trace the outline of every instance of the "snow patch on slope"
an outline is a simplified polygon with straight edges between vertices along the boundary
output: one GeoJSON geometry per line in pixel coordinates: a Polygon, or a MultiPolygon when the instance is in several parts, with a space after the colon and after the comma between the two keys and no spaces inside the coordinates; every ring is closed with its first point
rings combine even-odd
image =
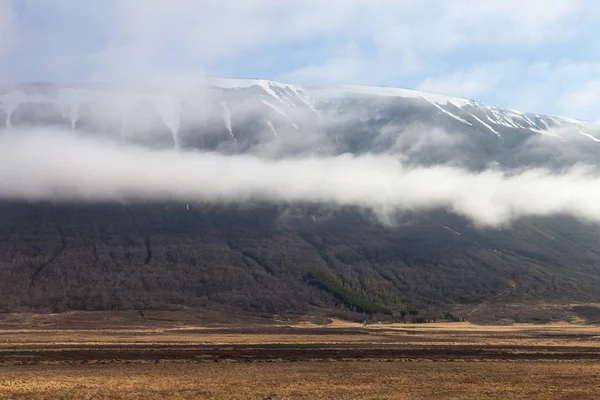
{"type": "Polygon", "coordinates": [[[451,232],[454,234],[459,235],[460,235],[462,234],[456,231],[451,228],[444,225],[441,225],[442,227],[451,232]]]}
{"type": "Polygon", "coordinates": [[[265,100],[261,100],[262,103],[268,106],[274,110],[276,112],[287,119],[294,128],[298,130],[299,126],[286,114],[278,107],[271,103],[265,100]]]}
{"type": "Polygon", "coordinates": [[[313,100],[302,89],[294,86],[295,85],[288,85],[288,88],[293,91],[298,98],[305,104],[316,114],[320,117],[320,114],[316,109],[314,106],[313,100]]]}
{"type": "Polygon", "coordinates": [[[421,99],[425,99],[431,102],[432,101],[440,105],[446,105],[451,104],[460,108],[470,105],[476,105],[474,101],[449,96],[420,92],[415,90],[399,88],[367,86],[348,85],[344,85],[339,87],[342,92],[348,92],[358,94],[364,94],[377,96],[410,98],[421,99]]]}
{"type": "Polygon", "coordinates": [[[273,133],[274,137],[278,137],[277,131],[275,130],[274,126],[271,121],[267,119],[266,122],[266,123],[270,129],[273,133]]]}
{"type": "Polygon", "coordinates": [[[578,133],[589,138],[595,142],[600,142],[600,139],[599,139],[588,133],[580,130],[579,129],[578,133]]]}
{"type": "Polygon", "coordinates": [[[232,130],[232,115],[231,111],[226,102],[227,101],[220,101],[220,105],[222,109],[222,114],[224,121],[226,127],[229,132],[230,136],[235,140],[236,140],[232,130]]]}
{"type": "Polygon", "coordinates": [[[179,96],[171,95],[153,95],[150,99],[153,106],[156,110],[165,124],[171,131],[173,135],[173,139],[176,147],[179,147],[179,131],[181,119],[181,100],[179,96]]]}
{"type": "Polygon", "coordinates": [[[473,114],[471,114],[472,117],[500,138],[502,138],[498,131],[497,131],[491,126],[473,114]]]}
{"type": "Polygon", "coordinates": [[[444,109],[434,101],[430,100],[427,96],[423,96],[423,100],[424,99],[441,111],[445,114],[465,124],[473,126],[472,125],[472,123],[444,109]]]}
{"type": "Polygon", "coordinates": [[[257,80],[257,82],[258,86],[262,87],[264,91],[272,97],[279,101],[280,103],[285,104],[285,102],[271,87],[272,83],[268,81],[262,80],[257,80]]]}

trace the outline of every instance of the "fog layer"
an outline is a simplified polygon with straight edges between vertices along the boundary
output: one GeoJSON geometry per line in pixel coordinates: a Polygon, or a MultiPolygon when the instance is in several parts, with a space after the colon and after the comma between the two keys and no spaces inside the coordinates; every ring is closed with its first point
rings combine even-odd
{"type": "Polygon", "coordinates": [[[266,160],[250,155],[230,155],[172,150],[155,150],[80,137],[66,132],[14,131],[0,136],[0,198],[7,200],[95,201],[168,201],[226,203],[241,203],[249,200],[279,202],[325,203],[340,206],[357,206],[388,213],[402,210],[443,208],[469,218],[477,224],[487,226],[498,226],[523,216],[538,216],[559,213],[600,221],[600,176],[585,166],[575,166],[558,174],[544,169],[533,169],[511,174],[496,170],[470,172],[456,167],[442,166],[410,168],[393,157],[385,155],[313,157],[279,160],[266,160]]]}

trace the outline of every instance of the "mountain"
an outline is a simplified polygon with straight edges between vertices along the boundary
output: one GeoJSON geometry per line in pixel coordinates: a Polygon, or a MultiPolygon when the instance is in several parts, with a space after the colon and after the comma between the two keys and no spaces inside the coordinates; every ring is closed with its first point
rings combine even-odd
{"type": "Polygon", "coordinates": [[[600,131],[594,124],[570,118],[528,113],[488,106],[474,101],[398,88],[350,86],[314,87],[283,84],[264,80],[211,79],[187,89],[148,87],[113,88],[107,85],[87,85],[25,84],[0,87],[0,117],[4,127],[35,126],[59,126],[78,131],[122,135],[125,140],[163,147],[172,146],[234,151],[250,151],[260,143],[289,141],[305,151],[314,149],[307,136],[315,136],[315,132],[328,134],[328,144],[336,152],[350,151],[355,153],[391,150],[392,141],[409,128],[430,125],[471,135],[470,140],[493,141],[511,147],[534,135],[543,135],[562,140],[582,139],[594,142],[600,141],[595,135],[600,131]],[[393,125],[394,129],[386,137],[380,128],[393,125]],[[353,132],[340,134],[347,125],[353,132]]]}
{"type": "Polygon", "coordinates": [[[0,128],[50,126],[155,148],[174,148],[207,150],[225,153],[252,153],[270,157],[310,154],[373,153],[397,154],[416,164],[432,164],[451,163],[474,169],[483,169],[494,163],[506,168],[515,168],[541,165],[559,168],[578,162],[598,163],[596,144],[600,139],[600,126],[591,122],[493,107],[473,101],[404,89],[354,86],[314,87],[283,84],[264,80],[220,79],[214,78],[189,87],[112,87],[108,85],[86,85],[26,84],[0,86],[0,128]]]}
{"type": "MultiPolygon", "coordinates": [[[[4,200],[0,205],[0,311],[36,310],[43,311],[193,307],[211,307],[267,313],[327,311],[345,315],[368,313],[403,315],[408,311],[421,310],[419,315],[436,315],[442,310],[472,310],[489,311],[489,305],[550,304],[591,303],[600,302],[600,238],[598,226],[563,215],[521,219],[506,228],[482,228],[447,210],[403,212],[387,225],[373,211],[322,204],[276,204],[259,202],[215,205],[170,202],[84,203],[4,200]]],[[[0,86],[0,135],[32,128],[56,128],[87,136],[160,150],[173,149],[254,155],[265,159],[346,154],[383,154],[400,158],[408,165],[452,165],[474,171],[497,167],[508,171],[538,166],[558,170],[577,163],[599,165],[600,129],[592,122],[498,108],[473,101],[404,89],[354,86],[319,87],[291,85],[261,80],[211,79],[189,87],[112,87],[108,85],[22,84],[0,86]]],[[[553,311],[542,318],[560,317],[560,311],[553,311]]]]}

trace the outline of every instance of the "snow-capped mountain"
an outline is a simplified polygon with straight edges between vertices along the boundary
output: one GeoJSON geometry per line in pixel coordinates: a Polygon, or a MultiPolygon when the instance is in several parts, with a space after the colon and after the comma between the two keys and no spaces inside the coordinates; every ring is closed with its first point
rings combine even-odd
{"type": "MultiPolygon", "coordinates": [[[[483,229],[447,210],[409,211],[389,226],[364,210],[320,204],[252,204],[248,207],[170,202],[58,202],[1,200],[0,205],[0,311],[88,309],[101,310],[212,306],[259,312],[306,312],[316,306],[331,309],[343,307],[337,298],[310,281],[311,274],[323,271],[346,282],[373,303],[396,311],[408,304],[447,311],[449,305],[490,304],[496,302],[600,302],[600,239],[597,226],[564,215],[524,218],[510,227],[483,229]]],[[[473,170],[500,166],[504,171],[534,165],[558,168],[578,162],[600,166],[599,134],[591,122],[497,108],[469,100],[402,89],[353,86],[322,87],[290,85],[261,80],[211,79],[200,85],[177,88],[121,88],[99,85],[25,84],[0,87],[0,133],[22,134],[30,127],[39,127],[54,135],[52,127],[94,137],[155,148],[245,153],[274,158],[300,155],[386,153],[413,164],[456,164],[473,170]]],[[[540,318],[555,317],[545,309],[540,318]]],[[[523,315],[508,315],[521,322],[523,315]]],[[[139,173],[150,180],[152,174],[139,173]]]]}
{"type": "Polygon", "coordinates": [[[55,126],[85,134],[91,134],[159,148],[177,147],[228,152],[257,152],[274,156],[291,153],[337,153],[394,152],[401,153],[416,162],[436,163],[454,161],[463,162],[472,167],[480,167],[490,162],[512,165],[557,158],[552,152],[532,155],[526,144],[539,137],[550,138],[550,146],[584,146],[591,157],[595,155],[595,146],[585,146],[600,142],[600,136],[593,123],[565,117],[528,113],[485,105],[476,101],[398,88],[355,86],[301,86],[262,80],[214,78],[184,89],[150,87],[124,88],[96,85],[20,84],[0,89],[0,126],[8,129],[26,126],[55,126]],[[447,152],[449,143],[454,145],[452,155],[447,152]]]}

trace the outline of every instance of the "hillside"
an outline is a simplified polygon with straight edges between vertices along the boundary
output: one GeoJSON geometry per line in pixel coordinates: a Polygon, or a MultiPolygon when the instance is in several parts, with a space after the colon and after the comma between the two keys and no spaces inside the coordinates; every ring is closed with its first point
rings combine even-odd
{"type": "MultiPolygon", "coordinates": [[[[482,227],[446,209],[402,211],[386,222],[374,210],[327,204],[281,203],[248,201],[231,204],[173,201],[59,201],[6,199],[0,203],[0,311],[65,311],[70,310],[171,309],[183,307],[208,307],[259,313],[311,313],[326,309],[345,316],[350,312],[401,315],[420,310],[444,310],[455,305],[476,305],[490,300],[506,303],[600,303],[600,237],[597,225],[566,216],[525,217],[503,227],[482,227]]],[[[85,137],[99,137],[161,151],[167,149],[210,151],[225,155],[250,154],[266,159],[345,154],[383,154],[401,158],[409,165],[455,165],[475,172],[493,165],[510,171],[535,165],[557,170],[578,162],[598,164],[597,129],[592,123],[565,118],[500,109],[471,101],[401,89],[354,87],[302,87],[265,81],[213,80],[202,87],[176,91],[152,88],[120,90],[103,86],[31,84],[3,88],[0,92],[0,121],[4,119],[4,135],[30,128],[57,128],[85,137]]]]}

